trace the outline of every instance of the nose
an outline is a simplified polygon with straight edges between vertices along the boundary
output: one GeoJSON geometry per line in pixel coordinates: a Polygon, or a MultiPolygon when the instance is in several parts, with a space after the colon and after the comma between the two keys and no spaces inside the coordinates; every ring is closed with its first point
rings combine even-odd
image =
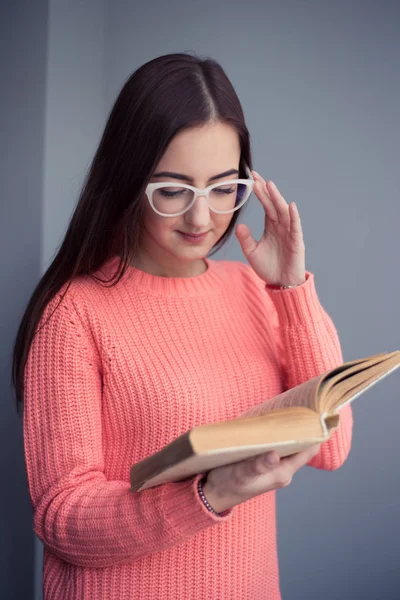
{"type": "Polygon", "coordinates": [[[184,214],[187,222],[199,228],[203,228],[209,224],[210,220],[210,210],[207,199],[205,195],[201,195],[196,198],[196,200],[189,210],[184,214]]]}

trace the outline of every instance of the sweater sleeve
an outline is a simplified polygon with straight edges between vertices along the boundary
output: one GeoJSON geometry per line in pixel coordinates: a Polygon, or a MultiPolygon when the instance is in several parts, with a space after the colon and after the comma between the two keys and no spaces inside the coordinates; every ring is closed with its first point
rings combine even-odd
{"type": "MultiPolygon", "coordinates": [[[[315,286],[314,274],[306,270],[306,281],[297,287],[284,290],[272,290],[267,288],[265,282],[258,277],[250,266],[248,267],[262,294],[269,299],[268,308],[273,308],[271,323],[274,330],[279,362],[284,382],[284,390],[294,387],[318,375],[343,363],[342,351],[337,331],[332,320],[320,303],[315,286]]],[[[320,451],[307,464],[317,469],[334,470],[342,466],[349,454],[351,447],[353,424],[352,406],[349,404],[340,411],[339,425],[329,440],[321,444],[320,451]]]]}
{"type": "MultiPolygon", "coordinates": [[[[285,389],[290,389],[326,371],[342,364],[343,360],[341,346],[336,328],[332,320],[320,303],[315,286],[314,274],[306,270],[306,281],[299,286],[285,290],[270,290],[264,286],[276,309],[279,324],[277,334],[279,338],[278,345],[284,370],[285,389]]],[[[351,447],[353,424],[353,417],[351,405],[349,404],[340,411],[339,425],[329,440],[321,444],[320,451],[307,464],[315,468],[327,470],[334,470],[342,466],[349,454],[351,447]]]]}
{"type": "Polygon", "coordinates": [[[30,348],[24,374],[24,404],[23,415],[24,451],[30,496],[33,509],[33,529],[48,549],[62,559],[76,565],[96,568],[128,563],[147,555],[181,543],[205,528],[230,519],[235,506],[222,516],[215,515],[206,508],[197,492],[197,482],[202,473],[179,482],[168,483],[137,493],[130,492],[130,482],[125,480],[108,480],[104,471],[103,446],[106,442],[102,434],[102,361],[88,327],[80,317],[73,296],[67,295],[57,308],[60,297],[58,293],[46,306],[30,348]]]}

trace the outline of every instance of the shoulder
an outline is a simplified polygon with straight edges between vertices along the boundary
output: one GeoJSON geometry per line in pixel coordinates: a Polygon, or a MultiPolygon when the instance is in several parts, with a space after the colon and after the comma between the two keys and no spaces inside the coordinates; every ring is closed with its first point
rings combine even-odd
{"type": "Polygon", "coordinates": [[[84,276],[80,275],[63,284],[51,298],[45,303],[37,328],[41,330],[43,336],[49,337],[61,333],[73,337],[77,335],[89,340],[93,343],[96,337],[98,325],[101,321],[101,306],[99,286],[90,276],[84,276]]]}

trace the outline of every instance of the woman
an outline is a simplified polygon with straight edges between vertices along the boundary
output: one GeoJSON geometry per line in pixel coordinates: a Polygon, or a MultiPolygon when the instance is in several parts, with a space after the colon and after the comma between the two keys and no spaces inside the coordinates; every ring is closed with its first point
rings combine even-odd
{"type": "Polygon", "coordinates": [[[350,405],[341,412],[341,423],[329,441],[284,459],[272,453],[136,493],[130,492],[129,467],[196,425],[235,417],[250,407],[343,362],[337,330],[319,302],[312,273],[305,270],[305,251],[299,214],[293,201],[289,206],[274,184],[251,170],[250,140],[239,99],[219,63],[185,54],[169,54],[147,62],[126,81],[114,105],[61,248],[35,290],[20,325],[14,353],[13,378],[19,404],[23,402],[24,449],[35,531],[44,544],[43,586],[45,599],[141,600],[188,599],[280,599],[276,535],[275,490],[289,484],[295,472],[305,464],[321,469],[336,469],[345,461],[351,445],[352,417],[350,405]],[[265,209],[265,231],[257,243],[246,225],[235,225],[252,191],[265,209]],[[241,261],[213,260],[207,256],[222,247],[234,230],[249,265],[241,261]]]}

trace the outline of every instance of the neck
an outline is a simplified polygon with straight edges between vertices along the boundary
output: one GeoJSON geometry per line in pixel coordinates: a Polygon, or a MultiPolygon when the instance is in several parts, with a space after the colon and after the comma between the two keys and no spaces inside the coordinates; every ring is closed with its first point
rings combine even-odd
{"type": "Polygon", "coordinates": [[[161,264],[151,259],[150,257],[139,254],[130,265],[140,270],[152,275],[163,277],[194,277],[202,274],[207,271],[207,265],[204,259],[199,259],[192,261],[177,261],[168,261],[168,264],[161,264]]]}

